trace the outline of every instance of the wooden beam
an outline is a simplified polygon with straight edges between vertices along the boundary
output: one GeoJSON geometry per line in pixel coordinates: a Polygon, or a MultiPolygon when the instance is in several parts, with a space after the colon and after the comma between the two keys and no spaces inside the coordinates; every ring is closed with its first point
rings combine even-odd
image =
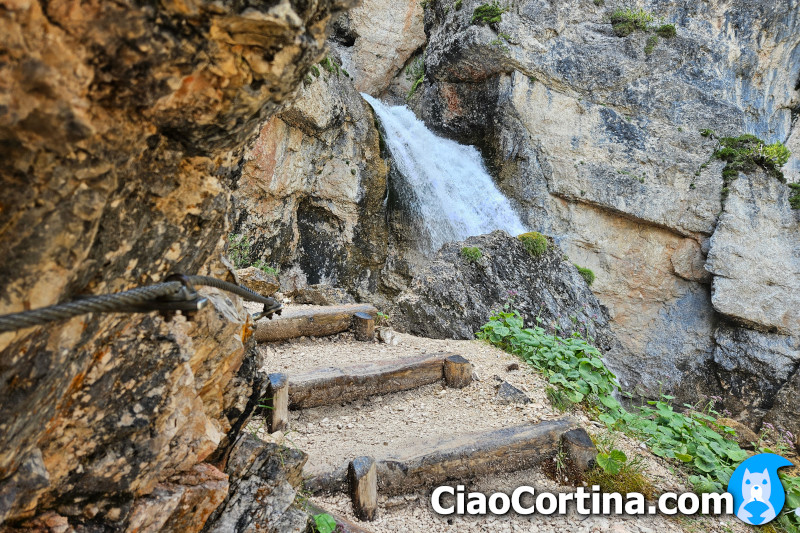
{"type": "MultiPolygon", "coordinates": [[[[578,423],[569,417],[555,420],[466,434],[445,439],[433,446],[422,448],[411,448],[401,455],[376,460],[378,491],[386,496],[410,493],[454,480],[459,481],[531,468],[557,453],[563,435],[576,427],[578,423]]],[[[315,493],[344,491],[347,487],[347,464],[332,471],[317,473],[306,481],[305,487],[315,493]]]]}
{"type": "Polygon", "coordinates": [[[470,362],[460,355],[451,355],[444,360],[444,376],[448,387],[455,388],[463,388],[471,384],[473,368],[470,362]]]}
{"type": "Polygon", "coordinates": [[[567,454],[574,464],[581,472],[585,472],[589,470],[595,465],[597,453],[597,450],[589,435],[584,428],[577,428],[565,433],[562,437],[562,445],[567,454]]]}
{"type": "Polygon", "coordinates": [[[349,402],[375,395],[392,393],[411,389],[437,382],[443,378],[443,360],[451,354],[433,354],[360,364],[347,367],[333,367],[318,369],[307,373],[289,377],[289,405],[291,409],[300,409],[349,402]]]}
{"type": "Polygon", "coordinates": [[[256,342],[272,342],[307,336],[324,336],[336,334],[351,328],[353,316],[357,313],[365,313],[374,318],[377,314],[377,309],[369,304],[350,304],[348,305],[326,306],[306,306],[294,308],[286,308],[280,317],[273,318],[273,320],[261,320],[257,322],[255,334],[256,342]]]}
{"type": "Polygon", "coordinates": [[[354,514],[359,520],[374,521],[378,505],[377,494],[377,474],[375,460],[371,457],[363,456],[357,458],[350,462],[348,472],[348,478],[354,514]]]}
{"type": "Polygon", "coordinates": [[[265,403],[268,407],[266,409],[266,417],[269,433],[286,430],[288,425],[289,386],[287,376],[281,373],[273,373],[268,376],[268,383],[265,403]]]}
{"type": "Polygon", "coordinates": [[[375,327],[375,318],[367,313],[360,312],[353,315],[353,331],[356,340],[363,341],[371,341],[374,339],[375,327]]]}

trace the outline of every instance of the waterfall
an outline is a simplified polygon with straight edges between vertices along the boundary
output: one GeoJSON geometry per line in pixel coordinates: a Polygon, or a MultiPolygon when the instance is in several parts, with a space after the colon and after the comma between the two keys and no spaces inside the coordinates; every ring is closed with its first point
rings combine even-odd
{"type": "Polygon", "coordinates": [[[419,246],[425,251],[436,251],[446,242],[463,240],[468,237],[502,229],[515,236],[526,231],[520,219],[488,174],[478,150],[435,135],[405,106],[388,106],[373,97],[362,93],[365,100],[372,105],[383,126],[386,144],[404,183],[394,184],[404,209],[411,213],[418,233],[419,246]]]}

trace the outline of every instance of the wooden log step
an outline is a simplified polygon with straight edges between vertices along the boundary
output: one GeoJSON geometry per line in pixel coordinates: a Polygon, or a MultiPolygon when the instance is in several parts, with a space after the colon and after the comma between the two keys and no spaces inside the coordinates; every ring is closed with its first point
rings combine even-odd
{"type": "Polygon", "coordinates": [[[345,367],[331,367],[319,369],[303,374],[289,376],[289,407],[294,410],[353,401],[371,396],[388,394],[416,388],[443,380],[443,362],[451,353],[438,353],[362,364],[345,367]]]}
{"type": "MultiPolygon", "coordinates": [[[[563,435],[578,426],[577,422],[569,417],[556,420],[472,433],[445,439],[427,448],[413,448],[398,456],[392,456],[375,461],[379,493],[387,496],[410,493],[452,480],[460,481],[502,473],[524,470],[535,466],[558,451],[563,435]]],[[[332,471],[317,474],[306,480],[305,487],[314,493],[325,492],[346,492],[348,488],[348,463],[332,471]]]]}
{"type": "Polygon", "coordinates": [[[273,320],[261,320],[256,323],[255,339],[259,342],[272,342],[307,336],[327,336],[342,332],[350,328],[355,314],[364,313],[374,318],[377,314],[377,309],[369,304],[349,304],[347,305],[325,306],[307,306],[295,308],[286,308],[280,317],[273,318],[273,320]]]}

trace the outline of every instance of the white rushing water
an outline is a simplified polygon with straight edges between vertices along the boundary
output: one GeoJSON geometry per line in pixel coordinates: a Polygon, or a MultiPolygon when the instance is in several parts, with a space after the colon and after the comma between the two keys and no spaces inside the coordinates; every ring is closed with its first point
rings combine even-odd
{"type": "Polygon", "coordinates": [[[385,132],[385,140],[395,164],[405,181],[400,187],[407,190],[400,191],[401,202],[412,204],[405,206],[414,216],[423,233],[424,242],[420,244],[429,251],[436,251],[446,242],[463,240],[468,237],[502,229],[514,236],[524,232],[525,228],[509,202],[499,190],[486,170],[478,150],[435,135],[405,106],[387,106],[377,99],[362,93],[363,97],[370,103],[380,119],[385,132]]]}

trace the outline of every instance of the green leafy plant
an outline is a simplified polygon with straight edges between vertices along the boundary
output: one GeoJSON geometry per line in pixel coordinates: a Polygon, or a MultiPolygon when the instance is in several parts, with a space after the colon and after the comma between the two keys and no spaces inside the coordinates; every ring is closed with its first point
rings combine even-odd
{"type": "Polygon", "coordinates": [[[551,386],[548,386],[545,390],[546,395],[551,404],[558,410],[562,412],[570,411],[575,405],[566,395],[562,389],[551,386]]]}
{"type": "Polygon", "coordinates": [[[574,264],[579,273],[584,279],[588,285],[592,285],[595,280],[595,275],[592,270],[588,268],[582,267],[576,264],[574,264]]]}
{"type": "Polygon", "coordinates": [[[313,65],[310,69],[311,74],[315,77],[319,77],[320,76],[320,72],[319,68],[315,65],[313,65]]]}
{"type": "Polygon", "coordinates": [[[332,533],[336,530],[337,526],[336,520],[328,513],[321,513],[313,516],[315,530],[319,533],[332,533]]]}
{"type": "Polygon", "coordinates": [[[627,460],[625,453],[617,449],[613,449],[606,452],[599,453],[596,457],[597,464],[607,473],[614,475],[619,474],[624,464],[627,460]]]}
{"type": "Polygon", "coordinates": [[[480,249],[476,247],[463,247],[461,250],[461,256],[466,260],[471,263],[477,263],[482,257],[482,253],[480,249]]]}
{"type": "Polygon", "coordinates": [[[454,7],[457,11],[461,9],[462,7],[462,0],[456,0],[455,4],[454,2],[454,7]]]}
{"type": "MultiPolygon", "coordinates": [[[[647,56],[651,55],[655,49],[658,43],[659,39],[658,35],[652,35],[648,37],[644,51],[647,56]]],[[[679,127],[679,131],[683,131],[680,129],[679,127]]]]}
{"type": "Polygon", "coordinates": [[[675,37],[677,33],[676,27],[672,24],[663,24],[655,31],[659,36],[667,39],[675,37]]]}
{"type": "Polygon", "coordinates": [[[546,333],[542,327],[524,328],[522,316],[515,310],[505,309],[495,313],[477,334],[479,338],[519,356],[548,379],[551,386],[561,388],[570,401],[581,404],[611,429],[623,431],[642,440],[654,454],[680,464],[692,475],[690,480],[698,491],[722,491],[736,465],[748,456],[732,438],[734,431],[717,423],[718,413],[713,410],[713,400],[701,407],[686,404],[683,412],[676,411],[670,402],[673,398],[664,394],[661,399],[627,410],[614,397],[619,388],[614,374],[607,369],[598,350],[575,332],[569,339],[546,333]]]}
{"type": "Polygon", "coordinates": [[[481,5],[475,8],[470,23],[479,25],[499,23],[502,18],[502,14],[508,11],[508,8],[504,8],[496,1],[481,5]]]}
{"type": "Polygon", "coordinates": [[[792,209],[800,209],[800,183],[790,183],[788,185],[792,191],[789,197],[789,202],[792,209]]]}
{"type": "Polygon", "coordinates": [[[650,23],[654,21],[653,15],[642,9],[635,10],[630,8],[616,9],[611,15],[610,19],[614,33],[620,37],[625,37],[636,31],[648,31],[650,23]]]}
{"type": "Polygon", "coordinates": [[[592,437],[599,451],[596,460],[597,466],[586,474],[586,483],[592,485],[599,485],[603,492],[617,492],[622,493],[637,492],[643,494],[646,498],[653,499],[655,495],[655,489],[644,473],[644,460],[638,456],[630,458],[622,451],[615,448],[615,440],[610,436],[592,437]]]}
{"type": "Polygon", "coordinates": [[[387,314],[380,312],[378,312],[376,316],[376,326],[386,326],[389,324],[390,316],[387,314]]]}
{"type": "Polygon", "coordinates": [[[517,237],[522,243],[531,256],[535,257],[543,255],[548,250],[548,242],[546,237],[540,233],[536,232],[529,232],[520,235],[517,237]]]}
{"type": "Polygon", "coordinates": [[[546,333],[542,327],[524,328],[522,316],[516,311],[503,310],[493,315],[488,323],[477,333],[478,337],[517,355],[544,375],[552,385],[561,387],[566,397],[573,403],[587,402],[591,405],[601,404],[609,407],[620,408],[620,403],[612,396],[617,387],[616,376],[607,369],[602,361],[600,352],[585,340],[577,332],[568,338],[546,333]]]}
{"type": "Polygon", "coordinates": [[[701,129],[700,131],[700,135],[707,138],[712,138],[716,136],[715,132],[713,130],[709,129],[701,129]]]}

